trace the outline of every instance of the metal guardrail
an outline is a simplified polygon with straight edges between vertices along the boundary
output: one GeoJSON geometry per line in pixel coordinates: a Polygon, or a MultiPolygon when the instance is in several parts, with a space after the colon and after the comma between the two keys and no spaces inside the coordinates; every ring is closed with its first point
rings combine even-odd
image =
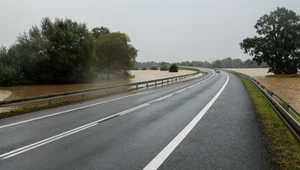
{"type": "Polygon", "coordinates": [[[168,84],[180,81],[189,77],[199,74],[199,72],[196,73],[194,73],[185,75],[166,78],[153,80],[128,84],[118,85],[114,86],[110,86],[99,88],[95,88],[82,90],[72,91],[60,93],[51,94],[47,95],[43,95],[31,97],[17,99],[0,101],[0,107],[1,107],[24,104],[35,102],[46,101],[48,101],[48,105],[52,105],[52,100],[60,98],[73,96],[77,95],[81,95],[81,99],[83,100],[85,99],[85,95],[94,92],[109,91],[107,90],[121,89],[121,87],[124,92],[126,87],[127,91],[132,90],[138,90],[142,88],[156,87],[160,85],[163,86],[164,84],[168,84]]]}
{"type": "Polygon", "coordinates": [[[243,76],[252,82],[252,84],[254,84],[256,88],[260,90],[260,91],[264,96],[279,116],[282,119],[286,126],[290,131],[297,141],[300,143],[300,125],[298,121],[291,115],[290,111],[291,111],[297,115],[295,116],[300,116],[299,112],[298,112],[293,108],[286,102],[277,95],[271,91],[267,89],[256,80],[253,78],[249,76],[238,72],[232,71],[233,72],[239,74],[243,76]],[[277,99],[277,100],[274,98],[275,96],[277,99]]]}

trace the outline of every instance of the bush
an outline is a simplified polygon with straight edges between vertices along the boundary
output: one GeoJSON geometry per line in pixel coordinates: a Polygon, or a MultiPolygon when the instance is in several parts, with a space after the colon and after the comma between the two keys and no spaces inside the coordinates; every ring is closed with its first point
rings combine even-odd
{"type": "Polygon", "coordinates": [[[169,69],[169,72],[178,72],[178,66],[176,64],[172,64],[169,69]]]}
{"type": "Polygon", "coordinates": [[[147,70],[147,68],[145,67],[143,68],[140,69],[142,70],[147,70]]]}
{"type": "Polygon", "coordinates": [[[151,67],[150,70],[158,70],[158,67],[151,67]]]}
{"type": "Polygon", "coordinates": [[[165,67],[160,68],[161,71],[168,71],[169,69],[165,67]]]}

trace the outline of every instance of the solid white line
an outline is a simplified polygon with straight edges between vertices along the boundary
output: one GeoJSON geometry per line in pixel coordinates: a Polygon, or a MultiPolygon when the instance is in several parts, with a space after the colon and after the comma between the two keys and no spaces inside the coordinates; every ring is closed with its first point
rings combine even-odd
{"type": "MultiPolygon", "coordinates": [[[[157,101],[157,99],[156,99],[150,101],[132,108],[126,110],[112,115],[93,122],[87,124],[76,128],[59,134],[45,139],[34,143],[6,153],[0,155],[1,160],[2,159],[6,159],[20,154],[33,149],[44,145],[49,143],[60,139],[79,132],[92,127],[96,125],[101,122],[105,121],[114,117],[121,116],[140,109],[150,105],[152,103],[157,101]]],[[[174,92],[158,99],[162,99],[170,97],[174,94],[175,94],[181,91],[181,90],[174,92]]],[[[200,82],[204,82],[211,78],[214,74],[210,77],[200,82]]]]}
{"type": "Polygon", "coordinates": [[[31,147],[28,147],[18,152],[13,152],[15,153],[9,154],[9,155],[2,158],[1,158],[2,160],[7,159],[20,154],[25,152],[36,148],[47,144],[52,142],[58,140],[67,136],[69,136],[75,133],[77,133],[84,130],[92,127],[97,125],[96,123],[91,125],[90,125],[86,127],[82,128],[67,134],[65,134],[53,139],[45,141],[45,142],[37,144],[31,147]]]}
{"type": "Polygon", "coordinates": [[[139,95],[143,93],[147,93],[145,92],[140,92],[142,93],[138,93],[130,95],[117,98],[112,99],[105,101],[92,104],[76,108],[68,110],[55,113],[43,116],[30,119],[22,121],[9,124],[1,126],[0,125],[0,129],[12,126],[21,124],[31,122],[33,121],[42,119],[58,115],[74,111],[84,109],[89,107],[93,107],[94,106],[103,104],[118,100],[134,96],[139,95]]]}
{"type": "Polygon", "coordinates": [[[155,157],[144,169],[145,170],[154,170],[159,168],[160,166],[174,150],[182,141],[191,131],[195,126],[201,119],[203,116],[209,109],[211,107],[221,94],[225,88],[229,81],[229,76],[225,73],[227,77],[227,79],[225,83],[222,87],[218,92],[211,100],[196,116],[177,136],[155,157]]]}
{"type": "MultiPolygon", "coordinates": [[[[130,97],[142,94],[147,92],[148,91],[129,95],[117,98],[112,99],[105,101],[92,104],[76,108],[63,111],[47,115],[34,118],[9,124],[1,126],[0,125],[0,129],[13,126],[30,122],[51,117],[62,114],[78,110],[84,109],[86,108],[95,106],[107,103],[114,101],[119,100],[130,97]]],[[[213,75],[210,77],[198,83],[201,83],[206,81],[212,78],[215,74],[213,71],[213,75]]]]}

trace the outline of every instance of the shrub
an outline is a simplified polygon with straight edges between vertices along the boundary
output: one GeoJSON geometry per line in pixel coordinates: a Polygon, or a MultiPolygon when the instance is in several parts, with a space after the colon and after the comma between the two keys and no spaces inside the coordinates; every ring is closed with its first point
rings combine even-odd
{"type": "Polygon", "coordinates": [[[147,70],[147,68],[145,67],[143,68],[140,69],[142,70],[147,70]]]}
{"type": "Polygon", "coordinates": [[[162,71],[166,71],[170,70],[166,67],[163,67],[159,69],[162,71]]]}
{"type": "Polygon", "coordinates": [[[172,64],[169,69],[169,72],[178,72],[178,66],[176,64],[172,64]]]}
{"type": "Polygon", "coordinates": [[[150,70],[158,70],[158,67],[151,67],[150,70]]]}

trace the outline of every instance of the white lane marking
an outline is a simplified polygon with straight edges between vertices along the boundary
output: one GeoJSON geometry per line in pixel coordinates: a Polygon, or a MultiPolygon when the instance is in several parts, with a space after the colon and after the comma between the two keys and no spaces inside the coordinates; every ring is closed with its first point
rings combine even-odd
{"type": "Polygon", "coordinates": [[[157,99],[154,101],[161,101],[170,97],[174,94],[176,93],[172,93],[172,94],[167,95],[163,97],[157,99]]]}
{"type": "Polygon", "coordinates": [[[180,93],[187,90],[187,88],[185,88],[183,89],[176,92],[176,93],[180,93]]]}
{"type": "MultiPolygon", "coordinates": [[[[70,130],[51,137],[45,139],[34,143],[6,153],[0,155],[0,159],[4,160],[20,154],[25,152],[36,148],[47,144],[52,142],[79,132],[92,127],[102,122],[112,118],[124,115],[142,108],[148,106],[152,103],[157,101],[157,99],[155,99],[150,101],[132,108],[126,110],[112,115],[93,122],[87,124],[70,130]]],[[[174,92],[163,97],[159,98],[160,99],[168,96],[172,96],[172,95],[177,93],[181,91],[181,90],[174,92]]],[[[206,81],[211,78],[214,74],[210,77],[200,82],[201,83],[206,81]]]]}
{"type": "Polygon", "coordinates": [[[192,88],[196,86],[197,85],[192,85],[187,88],[192,88]]]}
{"type": "MultiPolygon", "coordinates": [[[[63,111],[47,115],[34,118],[9,124],[1,126],[0,125],[0,129],[13,126],[30,122],[46,118],[51,117],[62,114],[78,110],[84,109],[90,107],[107,103],[114,101],[119,100],[130,97],[142,94],[148,92],[140,92],[142,93],[138,93],[121,97],[112,99],[105,101],[92,104],[76,108],[63,111]]],[[[202,83],[212,78],[215,74],[213,71],[213,75],[210,77],[202,81],[197,83],[198,84],[202,83]]]]}
{"type": "Polygon", "coordinates": [[[71,130],[67,131],[51,137],[45,139],[34,143],[14,150],[0,155],[1,160],[2,159],[6,159],[11,157],[22,153],[33,149],[44,145],[62,138],[73,134],[81,131],[92,127],[102,122],[112,118],[115,117],[120,116],[121,111],[120,113],[115,114],[101,119],[87,124],[71,130]]]}
{"type": "Polygon", "coordinates": [[[222,87],[218,92],[211,100],[195,117],[176,137],[154,158],[143,170],[154,170],[159,168],[160,166],[174,150],[182,141],[191,131],[201,119],[203,116],[209,109],[211,107],[221,94],[225,88],[229,81],[229,77],[228,74],[225,73],[227,77],[227,79],[225,83],[222,87]]]}
{"type": "Polygon", "coordinates": [[[147,92],[140,92],[142,93],[138,93],[117,98],[112,99],[105,101],[92,104],[76,108],[63,111],[47,115],[43,116],[30,119],[29,119],[22,121],[13,123],[1,126],[0,125],[0,129],[12,126],[21,124],[31,122],[33,121],[42,119],[58,115],[74,111],[84,109],[89,107],[93,107],[94,106],[103,104],[118,100],[134,96],[139,95],[147,92]]]}
{"type": "Polygon", "coordinates": [[[149,103],[145,103],[145,104],[140,105],[130,109],[120,112],[119,115],[122,116],[128,113],[141,109],[150,105],[149,103]]]}

